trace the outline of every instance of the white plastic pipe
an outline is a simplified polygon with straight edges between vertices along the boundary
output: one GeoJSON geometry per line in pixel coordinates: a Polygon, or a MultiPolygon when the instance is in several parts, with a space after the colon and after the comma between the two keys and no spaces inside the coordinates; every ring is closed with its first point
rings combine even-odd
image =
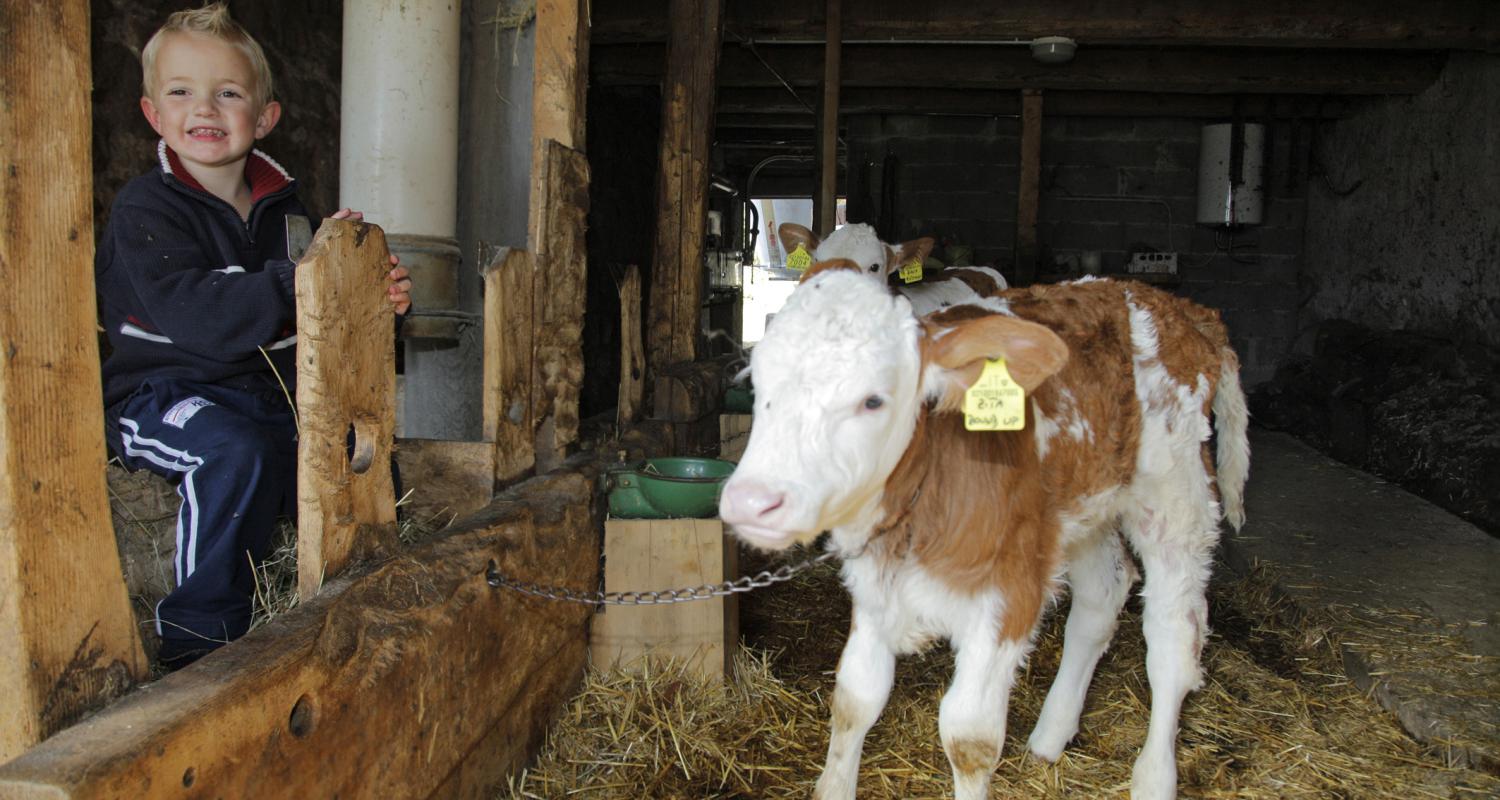
{"type": "Polygon", "coordinates": [[[456,235],[460,27],[459,0],[348,0],[344,1],[341,108],[340,204],[364,212],[366,220],[379,225],[388,233],[449,237],[456,235]]]}

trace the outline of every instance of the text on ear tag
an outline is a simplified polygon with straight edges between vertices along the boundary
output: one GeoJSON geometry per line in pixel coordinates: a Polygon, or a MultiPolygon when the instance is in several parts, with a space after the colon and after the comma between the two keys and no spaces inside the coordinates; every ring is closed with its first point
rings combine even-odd
{"type": "Polygon", "coordinates": [[[805,248],[803,244],[799,243],[796,247],[787,257],[786,262],[786,266],[791,269],[799,271],[805,271],[812,263],[812,258],[805,248]]]}
{"type": "Polygon", "coordinates": [[[966,390],[963,405],[966,431],[997,431],[1020,430],[1024,428],[1025,414],[1025,393],[1021,386],[1011,379],[1003,359],[987,360],[979,378],[966,390]]]}

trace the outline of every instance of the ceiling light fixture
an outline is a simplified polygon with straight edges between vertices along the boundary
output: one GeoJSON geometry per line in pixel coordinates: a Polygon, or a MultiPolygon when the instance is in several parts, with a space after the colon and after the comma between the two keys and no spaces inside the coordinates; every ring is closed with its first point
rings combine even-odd
{"type": "Polygon", "coordinates": [[[1061,64],[1071,61],[1076,50],[1076,43],[1073,39],[1063,36],[1046,36],[1033,39],[1030,43],[1030,50],[1034,59],[1044,64],[1061,64]]]}

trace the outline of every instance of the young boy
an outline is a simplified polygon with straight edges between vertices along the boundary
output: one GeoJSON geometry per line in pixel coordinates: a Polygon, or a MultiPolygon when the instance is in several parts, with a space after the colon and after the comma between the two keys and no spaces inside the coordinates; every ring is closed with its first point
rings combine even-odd
{"type": "MultiPolygon", "coordinates": [[[[96,257],[96,279],[102,319],[113,351],[102,367],[110,448],[131,469],[145,468],[176,481],[183,501],[178,518],[174,590],[158,604],[159,662],[172,670],[247,632],[255,577],[251,563],[267,556],[277,517],[295,510],[296,428],[289,399],[295,374],[294,264],[288,253],[287,218],[308,215],[295,195],[295,183],[281,166],[252,146],[276,127],[282,108],[273,100],[269,66],[259,45],[218,4],[172,14],[144,47],[142,112],[160,137],[154,170],[129,182],[115,199],[96,257]]],[[[410,281],[393,257],[387,294],[398,315],[408,310],[410,281]]],[[[333,218],[361,219],[362,214],[343,208],[333,218]]]]}

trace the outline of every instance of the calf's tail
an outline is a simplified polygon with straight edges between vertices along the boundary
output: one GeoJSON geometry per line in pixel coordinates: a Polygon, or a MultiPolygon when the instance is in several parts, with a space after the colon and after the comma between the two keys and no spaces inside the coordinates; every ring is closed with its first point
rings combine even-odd
{"type": "Polygon", "coordinates": [[[1224,347],[1220,378],[1212,405],[1215,421],[1217,448],[1217,482],[1225,517],[1237,531],[1245,522],[1244,487],[1248,477],[1250,450],[1247,431],[1249,415],[1245,396],[1239,378],[1239,361],[1232,348],[1224,347]]]}

